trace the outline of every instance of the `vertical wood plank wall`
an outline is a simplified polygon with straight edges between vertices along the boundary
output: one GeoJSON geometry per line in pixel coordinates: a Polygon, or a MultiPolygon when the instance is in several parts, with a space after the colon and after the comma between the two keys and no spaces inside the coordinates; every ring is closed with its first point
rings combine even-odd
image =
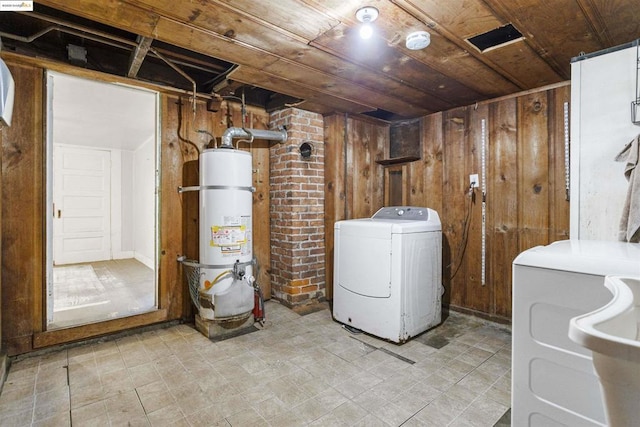
{"type": "MultiPolygon", "coordinates": [[[[197,151],[190,141],[202,149],[211,138],[195,131],[204,128],[219,139],[228,124],[242,126],[240,109],[237,104],[224,102],[219,112],[207,112],[204,102],[198,102],[197,112],[194,118],[188,95],[180,97],[169,92],[160,94],[161,114],[161,142],[160,225],[159,310],[151,315],[142,315],[91,325],[49,332],[45,332],[45,246],[46,240],[44,200],[45,192],[44,85],[43,81],[44,67],[39,60],[5,57],[15,80],[16,94],[12,126],[4,130],[2,136],[2,177],[1,247],[2,271],[0,278],[2,300],[0,307],[3,349],[10,355],[24,353],[39,347],[86,338],[151,323],[188,317],[193,311],[182,272],[176,257],[183,254],[197,258],[197,211],[193,212],[193,195],[178,194],[177,187],[195,183],[185,183],[183,179],[197,180],[197,151]]],[[[270,295],[269,214],[269,156],[268,141],[258,141],[250,146],[240,147],[252,151],[254,172],[254,253],[263,267],[258,279],[266,295],[270,295]]],[[[268,129],[269,115],[265,110],[248,107],[248,127],[268,129]]],[[[81,77],[115,79],[98,73],[80,71],[81,77]]],[[[77,69],[58,65],[56,71],[78,73],[77,69]]]]}
{"type": "Polygon", "coordinates": [[[334,222],[343,219],[369,217],[383,205],[384,197],[384,169],[375,162],[384,158],[388,144],[389,124],[363,118],[355,118],[344,115],[332,115],[324,118],[325,158],[325,234],[326,276],[327,286],[326,293],[327,299],[332,299],[334,230],[334,222]]]}
{"type": "MultiPolygon", "coordinates": [[[[498,320],[508,321],[511,317],[511,265],[514,258],[524,249],[569,238],[569,202],[565,199],[564,176],[564,137],[563,106],[570,98],[569,83],[427,116],[422,119],[422,158],[402,168],[407,204],[430,207],[439,213],[443,231],[443,283],[445,287],[444,303],[454,308],[498,320]],[[481,174],[482,120],[485,120],[486,204],[486,264],[485,285],[482,284],[481,215],[482,194],[479,188],[469,194],[469,174],[481,174]],[[465,233],[465,217],[469,216],[466,245],[462,245],[465,233]]],[[[376,189],[384,189],[384,168],[374,161],[387,152],[389,123],[352,116],[334,115],[325,118],[326,179],[327,285],[330,298],[333,286],[333,225],[337,220],[371,216],[384,202],[384,196],[376,189]],[[372,135],[376,135],[376,144],[372,147],[372,135]]]]}

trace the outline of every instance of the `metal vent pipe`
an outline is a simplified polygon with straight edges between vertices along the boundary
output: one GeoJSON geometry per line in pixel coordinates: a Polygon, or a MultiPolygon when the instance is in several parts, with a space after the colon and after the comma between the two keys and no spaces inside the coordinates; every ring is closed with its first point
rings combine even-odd
{"type": "Polygon", "coordinates": [[[257,139],[272,140],[282,142],[286,141],[287,137],[287,133],[285,129],[277,130],[245,129],[241,128],[233,127],[225,130],[222,136],[222,140],[221,147],[228,148],[233,148],[232,140],[235,138],[244,138],[257,139]]]}

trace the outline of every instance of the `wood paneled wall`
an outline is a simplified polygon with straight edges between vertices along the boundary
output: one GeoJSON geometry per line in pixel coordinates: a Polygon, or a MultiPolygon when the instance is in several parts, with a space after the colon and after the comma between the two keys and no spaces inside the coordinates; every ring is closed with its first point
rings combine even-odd
{"type": "MultiPolygon", "coordinates": [[[[201,150],[209,141],[209,136],[196,132],[202,128],[219,138],[228,125],[242,126],[240,106],[224,102],[219,112],[206,111],[204,102],[198,101],[195,117],[188,96],[155,87],[160,92],[161,116],[160,226],[159,307],[155,312],[91,325],[46,332],[45,299],[45,188],[44,89],[43,76],[45,67],[89,78],[112,81],[117,78],[35,59],[2,54],[13,74],[16,86],[16,98],[12,126],[4,130],[2,136],[2,194],[1,231],[2,269],[0,278],[2,299],[1,304],[2,347],[11,356],[51,345],[79,340],[149,324],[188,317],[193,313],[186,285],[177,256],[184,254],[197,259],[197,202],[193,206],[193,193],[178,194],[177,187],[197,183],[197,145],[201,150]]],[[[254,252],[262,266],[258,280],[267,296],[270,292],[269,257],[269,150],[267,141],[257,141],[249,147],[253,154],[254,180],[254,252]]],[[[265,111],[249,107],[246,127],[268,129],[269,115],[265,111]]]]}
{"type": "MultiPolygon", "coordinates": [[[[568,82],[560,85],[427,116],[422,119],[422,159],[401,166],[403,187],[403,201],[410,205],[431,207],[439,213],[443,231],[443,283],[445,287],[444,303],[453,308],[507,322],[511,317],[511,267],[513,259],[527,248],[569,238],[569,203],[566,199],[564,183],[564,134],[563,107],[571,99],[568,82]],[[484,286],[482,282],[481,215],[482,195],[480,189],[469,193],[469,174],[481,174],[482,120],[485,120],[486,204],[486,269],[484,286]],[[464,245],[465,223],[468,228],[466,241],[464,245]]],[[[388,152],[388,124],[358,117],[334,115],[325,119],[326,173],[327,286],[329,296],[333,285],[333,224],[340,219],[367,217],[383,206],[384,167],[374,162],[388,152]]]]}
{"type": "Polygon", "coordinates": [[[325,117],[324,123],[325,155],[325,233],[326,293],[327,299],[333,299],[333,272],[334,222],[343,219],[369,217],[383,205],[384,199],[383,183],[385,171],[374,161],[383,159],[388,145],[389,125],[381,122],[360,117],[356,118],[346,115],[333,115],[325,117]]]}

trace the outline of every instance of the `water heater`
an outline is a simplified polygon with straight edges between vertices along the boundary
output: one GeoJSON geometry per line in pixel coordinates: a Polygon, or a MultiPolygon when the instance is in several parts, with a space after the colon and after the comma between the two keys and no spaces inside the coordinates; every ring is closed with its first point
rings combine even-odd
{"type": "Polygon", "coordinates": [[[276,141],[287,141],[286,129],[265,130],[238,128],[228,128],[222,135],[220,147],[204,150],[199,156],[199,185],[195,187],[179,187],[178,192],[199,191],[199,260],[190,260],[183,256],[177,258],[185,266],[192,301],[198,309],[199,315],[196,319],[196,328],[209,337],[218,333],[215,324],[220,323],[223,330],[237,328],[253,314],[260,321],[264,320],[262,293],[253,275],[255,263],[252,247],[252,180],[252,157],[249,152],[238,150],[232,143],[233,138],[242,138],[243,143],[250,143],[255,139],[266,139],[276,141]]]}
{"type": "Polygon", "coordinates": [[[254,305],[252,235],[252,158],[250,153],[226,147],[206,150],[200,155],[200,195],[199,199],[200,225],[200,290],[198,294],[198,304],[201,317],[208,320],[226,320],[249,315],[254,305]]]}

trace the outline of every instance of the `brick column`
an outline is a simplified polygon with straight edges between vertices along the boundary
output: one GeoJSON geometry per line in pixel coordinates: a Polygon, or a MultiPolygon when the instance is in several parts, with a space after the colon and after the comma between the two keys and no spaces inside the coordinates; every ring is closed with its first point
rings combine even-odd
{"type": "Polygon", "coordinates": [[[271,113],[270,122],[271,128],[285,126],[289,136],[285,143],[273,144],[270,150],[270,193],[271,249],[271,274],[272,296],[289,306],[302,305],[320,300],[325,297],[325,253],[324,230],[324,153],[323,120],[322,115],[292,108],[271,113]],[[313,146],[310,158],[304,159],[300,153],[300,147],[305,141],[313,146]]]}

